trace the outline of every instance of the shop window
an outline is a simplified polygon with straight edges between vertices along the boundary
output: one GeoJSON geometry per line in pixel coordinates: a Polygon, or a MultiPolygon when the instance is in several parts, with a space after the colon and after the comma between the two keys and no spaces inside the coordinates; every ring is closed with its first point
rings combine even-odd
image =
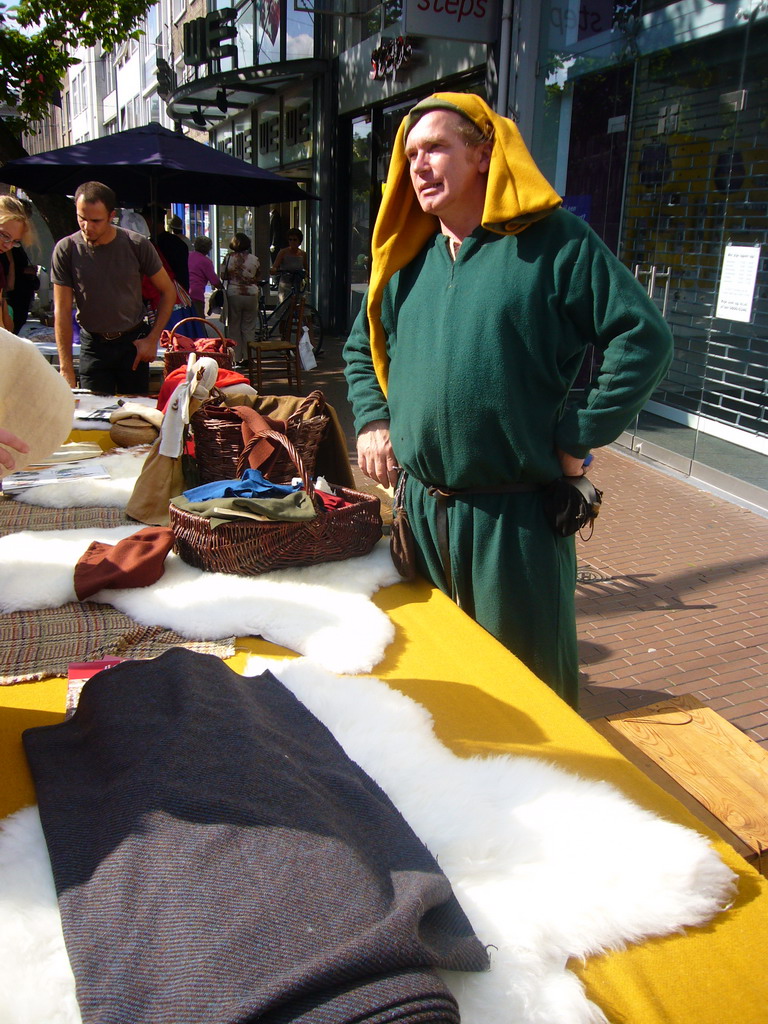
{"type": "Polygon", "coordinates": [[[757,288],[750,323],[715,316],[725,242],[768,250],[768,148],[765,144],[764,113],[768,97],[764,69],[768,46],[768,26],[754,27],[746,60],[743,33],[722,34],[718,39],[677,48],[674,54],[660,53],[638,63],[634,118],[629,156],[624,243],[625,260],[639,274],[666,315],[675,336],[675,357],[669,373],[654,397],[657,409],[663,407],[682,423],[681,414],[700,415],[717,424],[755,433],[766,433],[764,380],[768,379],[768,347],[765,334],[766,299],[757,288]]]}

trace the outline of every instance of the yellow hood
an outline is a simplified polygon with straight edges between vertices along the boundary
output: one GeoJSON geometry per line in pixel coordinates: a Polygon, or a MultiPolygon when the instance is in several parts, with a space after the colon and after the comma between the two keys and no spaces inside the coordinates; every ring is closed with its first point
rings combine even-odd
{"type": "Polygon", "coordinates": [[[437,93],[416,105],[402,121],[396,137],[383,198],[373,231],[372,242],[372,260],[367,309],[374,367],[385,396],[387,392],[388,363],[385,334],[381,322],[381,305],[385,286],[394,274],[416,257],[431,236],[439,230],[439,218],[422,211],[411,183],[405,148],[406,137],[412,126],[424,112],[435,109],[454,110],[464,115],[488,135],[491,126],[494,137],[482,223],[482,227],[499,234],[518,234],[530,224],[548,215],[561,204],[561,199],[538,170],[514,122],[493,112],[481,98],[474,94],[437,93]]]}

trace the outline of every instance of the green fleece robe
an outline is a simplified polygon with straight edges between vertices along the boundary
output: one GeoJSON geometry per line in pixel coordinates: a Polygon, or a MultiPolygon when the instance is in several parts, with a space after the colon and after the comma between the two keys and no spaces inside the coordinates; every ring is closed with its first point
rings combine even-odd
{"type": "MultiPolygon", "coordinates": [[[[671,334],[659,312],[630,273],[582,220],[560,209],[517,235],[499,236],[480,227],[462,243],[456,261],[451,260],[444,236],[436,233],[417,258],[393,277],[385,289],[382,314],[390,361],[387,399],[381,391],[371,361],[364,305],[345,346],[346,372],[357,431],[375,419],[389,420],[393,448],[400,465],[407,470],[406,505],[414,529],[421,571],[440,588],[448,589],[436,547],[436,503],[422,484],[459,489],[487,488],[515,482],[547,483],[560,475],[557,448],[579,457],[614,440],[633,419],[666,371],[672,352],[671,334]],[[566,407],[566,399],[590,342],[604,354],[598,381],[583,405],[566,407]]],[[[575,620],[575,547],[573,539],[556,538],[543,516],[539,493],[462,495],[449,501],[448,522],[454,597],[465,610],[573,705],[579,688],[575,620]]]]}

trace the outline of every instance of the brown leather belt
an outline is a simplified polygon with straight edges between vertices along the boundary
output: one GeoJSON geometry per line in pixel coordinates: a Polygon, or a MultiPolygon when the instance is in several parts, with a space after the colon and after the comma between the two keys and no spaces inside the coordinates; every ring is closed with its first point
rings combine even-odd
{"type": "Polygon", "coordinates": [[[98,332],[88,331],[92,336],[100,338],[107,341],[112,341],[117,340],[123,336],[137,332],[145,326],[145,322],[143,321],[130,329],[116,332],[98,332]]]}
{"type": "Polygon", "coordinates": [[[441,561],[449,593],[454,599],[452,573],[451,569],[449,545],[447,511],[447,503],[448,499],[479,494],[510,493],[518,493],[533,492],[541,490],[540,484],[522,482],[483,488],[454,489],[432,485],[424,485],[429,495],[437,500],[436,521],[437,543],[439,556],[441,561]]]}

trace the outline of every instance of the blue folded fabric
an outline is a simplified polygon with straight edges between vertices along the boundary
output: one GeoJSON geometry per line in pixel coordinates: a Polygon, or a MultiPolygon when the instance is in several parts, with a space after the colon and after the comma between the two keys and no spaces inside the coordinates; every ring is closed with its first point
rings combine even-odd
{"type": "Polygon", "coordinates": [[[184,491],[184,497],[193,502],[199,502],[214,498],[229,497],[282,497],[300,489],[300,485],[294,486],[274,483],[266,479],[259,470],[248,468],[240,479],[215,481],[184,491]]]}

